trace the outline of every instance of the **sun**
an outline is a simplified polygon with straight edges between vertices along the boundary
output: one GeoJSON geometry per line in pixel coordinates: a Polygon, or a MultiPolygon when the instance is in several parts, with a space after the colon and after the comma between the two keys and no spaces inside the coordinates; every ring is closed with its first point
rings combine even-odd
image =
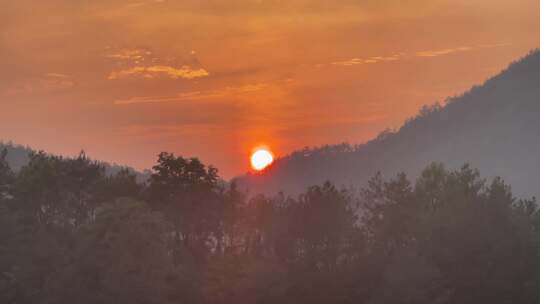
{"type": "Polygon", "coordinates": [[[264,169],[269,166],[273,162],[274,158],[272,153],[267,149],[262,148],[258,148],[251,156],[250,159],[252,168],[257,171],[260,171],[264,169]]]}

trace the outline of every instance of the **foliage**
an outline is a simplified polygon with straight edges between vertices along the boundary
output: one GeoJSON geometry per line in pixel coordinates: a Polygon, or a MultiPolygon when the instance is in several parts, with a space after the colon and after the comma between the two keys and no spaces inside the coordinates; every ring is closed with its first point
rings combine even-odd
{"type": "Polygon", "coordinates": [[[96,220],[92,225],[85,226],[77,233],[74,247],[66,259],[45,286],[46,296],[49,303],[171,303],[193,301],[190,289],[189,272],[174,267],[170,251],[169,229],[161,214],[152,211],[146,204],[128,199],[121,199],[103,206],[97,211],[96,220]]]}
{"type": "Polygon", "coordinates": [[[310,187],[299,195],[249,196],[233,184],[220,186],[217,170],[198,161],[162,152],[147,184],[140,184],[132,171],[122,170],[108,176],[101,164],[92,161],[83,153],[74,158],[61,158],[39,152],[31,154],[28,164],[15,173],[8,166],[5,153],[0,154],[0,179],[3,195],[0,201],[0,303],[264,303],[361,303],[372,304],[401,303],[535,303],[540,301],[540,212],[534,200],[518,200],[512,194],[509,186],[498,177],[488,182],[481,178],[479,172],[466,165],[458,170],[450,170],[438,163],[431,164],[412,182],[404,173],[386,181],[381,174],[375,175],[359,195],[328,183],[310,187]]]}

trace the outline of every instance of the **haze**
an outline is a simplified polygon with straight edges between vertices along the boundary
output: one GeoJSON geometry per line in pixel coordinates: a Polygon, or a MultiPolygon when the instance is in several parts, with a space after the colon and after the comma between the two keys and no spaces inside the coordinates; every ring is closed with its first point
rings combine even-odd
{"type": "Polygon", "coordinates": [[[538,11],[540,3],[534,0],[494,1],[437,0],[331,1],[316,0],[264,1],[233,0],[229,1],[143,1],[1,0],[0,21],[0,137],[54,153],[73,155],[83,149],[95,158],[130,165],[140,169],[151,167],[160,151],[169,151],[186,156],[195,156],[220,168],[222,177],[230,177],[248,170],[251,148],[267,144],[278,157],[301,147],[346,141],[355,143],[368,140],[387,127],[397,127],[420,107],[456,94],[485,79],[540,44],[538,11]]]}

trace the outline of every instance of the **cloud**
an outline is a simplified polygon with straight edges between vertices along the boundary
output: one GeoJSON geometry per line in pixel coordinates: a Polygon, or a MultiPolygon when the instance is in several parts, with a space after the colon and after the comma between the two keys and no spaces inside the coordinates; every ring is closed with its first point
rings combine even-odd
{"type": "Polygon", "coordinates": [[[459,52],[463,52],[472,50],[474,48],[467,46],[461,46],[463,47],[452,48],[437,50],[431,50],[416,52],[416,56],[419,57],[436,57],[450,54],[459,52]]]}
{"type": "MultiPolygon", "coordinates": [[[[432,50],[427,50],[415,52],[413,57],[436,57],[448,55],[461,52],[465,52],[475,50],[475,49],[492,48],[507,46],[510,44],[504,43],[498,43],[494,44],[481,44],[473,46],[463,46],[452,48],[432,50]]],[[[390,56],[374,56],[366,58],[353,58],[348,60],[332,62],[331,65],[344,66],[348,67],[351,66],[367,64],[371,64],[383,62],[396,61],[412,57],[404,53],[398,53],[390,56]]],[[[316,67],[321,67],[325,66],[325,64],[320,64],[316,67]]]]}
{"type": "Polygon", "coordinates": [[[396,61],[402,58],[404,54],[400,53],[401,54],[397,54],[390,56],[376,56],[363,59],[359,58],[354,58],[349,60],[333,62],[331,63],[332,65],[347,66],[351,66],[365,64],[371,64],[380,62],[395,61],[396,61]]]}
{"type": "Polygon", "coordinates": [[[143,7],[144,6],[158,3],[163,3],[166,1],[164,0],[146,0],[148,1],[143,1],[133,2],[126,4],[124,8],[128,9],[135,8],[143,7]]]}
{"type": "Polygon", "coordinates": [[[137,66],[130,68],[122,70],[116,71],[111,72],[107,78],[110,80],[114,80],[132,77],[142,78],[149,79],[157,78],[163,76],[173,79],[191,79],[205,77],[209,76],[209,72],[202,68],[193,69],[192,67],[185,65],[179,68],[163,65],[155,65],[153,66],[137,66]]]}
{"type": "Polygon", "coordinates": [[[226,133],[227,129],[222,126],[224,125],[210,122],[186,122],[188,123],[168,124],[143,125],[133,124],[117,128],[116,132],[121,136],[145,138],[158,138],[175,140],[180,136],[208,136],[217,134],[226,133]]]}
{"type": "Polygon", "coordinates": [[[134,97],[127,99],[123,99],[115,100],[113,104],[120,105],[138,104],[147,103],[154,103],[171,102],[175,102],[189,100],[194,100],[204,98],[208,98],[211,96],[202,94],[200,91],[195,91],[191,92],[188,92],[170,96],[162,96],[134,97]]]}
{"type": "Polygon", "coordinates": [[[114,80],[126,78],[138,78],[149,79],[160,78],[183,79],[191,79],[209,76],[209,72],[203,68],[196,56],[195,50],[181,56],[176,55],[172,56],[161,56],[152,50],[145,48],[117,48],[108,46],[106,49],[104,57],[113,61],[116,68],[111,71],[107,77],[110,80],[114,80]]]}
{"type": "Polygon", "coordinates": [[[44,76],[52,78],[61,78],[66,79],[64,78],[69,78],[69,76],[64,74],[58,73],[48,73],[44,76]]]}
{"type": "Polygon", "coordinates": [[[71,77],[67,75],[59,73],[48,73],[40,77],[37,77],[29,79],[16,83],[5,91],[3,95],[10,96],[23,95],[28,94],[41,93],[46,93],[62,91],[71,88],[75,86],[75,81],[71,79],[71,77]]]}
{"type": "Polygon", "coordinates": [[[436,50],[419,51],[414,54],[418,57],[435,57],[453,54],[455,53],[471,51],[473,50],[487,48],[494,48],[508,46],[508,43],[499,43],[495,44],[483,44],[472,46],[463,46],[459,47],[436,50]]]}
{"type": "Polygon", "coordinates": [[[120,105],[140,104],[151,103],[176,102],[209,99],[221,97],[236,96],[262,90],[268,87],[268,84],[259,83],[261,84],[251,84],[235,87],[227,87],[217,90],[211,90],[206,92],[196,91],[180,93],[176,95],[168,96],[160,96],[134,97],[127,99],[123,99],[115,100],[113,104],[120,105]]]}
{"type": "Polygon", "coordinates": [[[152,52],[148,50],[140,49],[122,49],[118,51],[110,54],[105,55],[106,58],[108,58],[125,61],[137,61],[145,59],[148,56],[152,55],[152,52]]]}

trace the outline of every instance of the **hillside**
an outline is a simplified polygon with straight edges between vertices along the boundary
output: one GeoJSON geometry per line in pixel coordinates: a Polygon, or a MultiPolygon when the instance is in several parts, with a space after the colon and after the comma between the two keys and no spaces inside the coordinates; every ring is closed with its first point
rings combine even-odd
{"type": "MultiPolygon", "coordinates": [[[[26,146],[18,145],[12,142],[4,142],[0,141],[0,151],[6,148],[7,152],[7,160],[12,170],[19,171],[22,167],[28,163],[29,159],[29,154],[36,151],[30,147],[26,146]]],[[[114,174],[125,168],[135,173],[137,177],[137,180],[141,182],[146,180],[148,178],[149,172],[139,172],[132,168],[116,164],[112,164],[104,161],[98,161],[104,167],[107,174],[114,174]]]]}
{"type": "Polygon", "coordinates": [[[539,195],[540,173],[539,166],[530,165],[540,162],[540,50],[535,50],[480,86],[476,86],[460,96],[449,98],[444,106],[424,107],[417,116],[406,121],[398,131],[386,131],[366,144],[356,146],[338,145],[297,151],[276,161],[274,165],[262,174],[244,176],[237,178],[238,184],[252,193],[283,191],[287,193],[297,193],[309,185],[318,184],[328,180],[343,186],[364,186],[369,178],[379,171],[386,177],[399,172],[406,172],[414,178],[424,166],[432,162],[442,162],[453,168],[469,163],[489,177],[500,176],[512,185],[515,193],[524,196],[539,195]]]}
{"type": "Polygon", "coordinates": [[[0,141],[0,151],[7,149],[7,160],[10,166],[14,171],[19,171],[28,161],[28,155],[34,151],[30,147],[18,145],[11,142],[4,142],[0,141]]]}

